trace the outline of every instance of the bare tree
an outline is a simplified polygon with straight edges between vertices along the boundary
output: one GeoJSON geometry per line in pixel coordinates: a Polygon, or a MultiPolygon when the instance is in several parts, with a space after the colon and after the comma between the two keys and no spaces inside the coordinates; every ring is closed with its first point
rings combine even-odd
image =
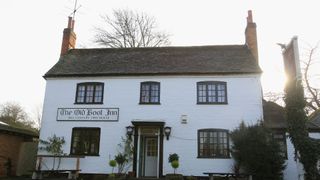
{"type": "Polygon", "coordinates": [[[0,120],[15,127],[26,128],[34,128],[35,124],[29,116],[21,105],[17,103],[13,102],[6,102],[8,103],[1,104],[0,107],[0,120]]]}
{"type": "Polygon", "coordinates": [[[39,105],[36,105],[33,110],[32,113],[32,119],[34,122],[34,124],[35,128],[40,129],[42,116],[42,107],[39,103],[39,105]]]}
{"type": "Polygon", "coordinates": [[[94,42],[102,46],[114,48],[119,48],[142,47],[157,47],[166,45],[170,45],[169,36],[166,32],[157,31],[157,27],[156,23],[155,18],[144,13],[134,12],[130,10],[125,10],[119,9],[113,11],[113,16],[104,15],[100,16],[107,27],[95,27],[96,34],[94,38],[94,42]]]}
{"type": "Polygon", "coordinates": [[[279,92],[267,92],[263,94],[263,98],[267,101],[270,101],[278,104],[282,106],[284,106],[284,100],[283,102],[284,94],[285,93],[279,92]]]}
{"type": "Polygon", "coordinates": [[[4,118],[7,118],[14,122],[23,121],[27,119],[28,117],[27,113],[25,111],[18,103],[12,102],[7,102],[7,103],[0,105],[0,116],[4,118]]]}
{"type": "Polygon", "coordinates": [[[305,89],[305,94],[307,110],[310,112],[316,111],[316,110],[320,109],[320,87],[319,87],[314,83],[311,82],[319,81],[319,74],[315,74],[315,73],[319,73],[319,71],[311,70],[312,68],[317,66],[317,63],[319,63],[319,57],[317,57],[319,43],[315,46],[310,46],[309,44],[309,48],[307,48],[306,58],[302,61],[304,66],[303,67],[303,78],[305,89]]]}

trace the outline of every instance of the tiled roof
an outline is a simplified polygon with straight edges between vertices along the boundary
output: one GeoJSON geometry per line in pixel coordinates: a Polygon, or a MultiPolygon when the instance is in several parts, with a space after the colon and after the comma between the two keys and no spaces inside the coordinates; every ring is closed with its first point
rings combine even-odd
{"type": "Polygon", "coordinates": [[[71,49],[66,55],[62,56],[58,62],[46,73],[44,77],[85,76],[119,76],[142,75],[166,75],[211,74],[233,74],[256,73],[261,73],[261,70],[257,62],[246,45],[225,45],[221,46],[203,46],[181,47],[159,47],[137,48],[123,48],[119,49],[113,48],[91,49],[71,49]]]}
{"type": "Polygon", "coordinates": [[[310,121],[311,122],[315,125],[319,127],[320,127],[320,109],[319,109],[315,111],[310,115],[309,119],[310,121]]]}
{"type": "MultiPolygon", "coordinates": [[[[273,129],[287,129],[287,122],[285,116],[285,108],[273,102],[263,100],[263,107],[264,119],[264,123],[266,126],[267,127],[273,129]]],[[[307,123],[307,127],[311,132],[312,130],[319,131],[320,129],[320,115],[318,121],[313,120],[315,119],[310,119],[307,123]]]]}
{"type": "Polygon", "coordinates": [[[0,126],[0,132],[3,131],[1,132],[13,133],[27,136],[34,137],[39,137],[39,134],[36,132],[35,131],[23,128],[14,127],[8,124],[1,121],[0,126]]]}
{"type": "Polygon", "coordinates": [[[287,123],[285,117],[285,111],[283,107],[273,102],[263,100],[263,109],[264,119],[264,123],[268,128],[277,129],[286,129],[287,127],[287,123]]]}

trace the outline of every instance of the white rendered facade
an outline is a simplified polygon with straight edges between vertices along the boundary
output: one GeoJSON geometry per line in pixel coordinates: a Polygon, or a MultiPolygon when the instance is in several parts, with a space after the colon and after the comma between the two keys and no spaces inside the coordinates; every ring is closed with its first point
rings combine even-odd
{"type": "MultiPolygon", "coordinates": [[[[72,129],[76,127],[89,127],[100,128],[100,139],[99,156],[87,156],[81,160],[81,173],[91,173],[106,174],[111,173],[111,167],[108,166],[108,161],[114,157],[117,153],[117,146],[121,141],[121,137],[126,137],[126,126],[132,125],[132,121],[161,122],[172,128],[171,134],[168,141],[164,136],[162,150],[158,144],[158,152],[162,151],[163,153],[162,161],[163,167],[158,163],[156,171],[162,175],[173,172],[168,160],[169,154],[176,153],[180,156],[180,166],[177,172],[186,175],[204,176],[203,172],[214,170],[218,172],[232,172],[233,159],[229,158],[198,158],[198,130],[210,128],[223,129],[231,131],[238,126],[241,121],[250,124],[254,124],[263,117],[262,100],[262,92],[260,80],[260,74],[249,74],[235,75],[201,75],[193,76],[189,75],[181,76],[121,76],[113,77],[109,76],[101,77],[89,77],[47,78],[46,90],[44,104],[42,125],[40,135],[40,139],[46,139],[54,134],[65,138],[66,143],[63,147],[64,152],[70,154],[72,133],[72,129]],[[58,108],[119,108],[119,116],[118,121],[109,122],[107,121],[57,121],[57,114],[58,108]],[[197,104],[197,83],[203,81],[219,81],[226,82],[227,90],[227,104],[197,104]],[[75,100],[77,84],[84,82],[100,82],[104,83],[104,87],[103,104],[75,104],[75,100]],[[139,104],[140,92],[140,82],[153,81],[160,83],[160,105],[145,105],[139,104]],[[186,123],[181,123],[182,116],[186,121],[186,123]]],[[[61,168],[69,168],[75,163],[70,160],[64,160],[61,164],[61,168]]],[[[136,171],[139,171],[140,165],[139,156],[137,156],[136,167],[136,171]]],[[[158,138],[158,143],[160,143],[159,133],[155,133],[158,138]]],[[[137,150],[140,146],[138,142],[137,150]]],[[[160,155],[157,160],[160,161],[160,155]]],[[[139,172],[135,175],[139,176],[139,172]]],[[[231,141],[229,145],[231,148],[231,141]]]]}

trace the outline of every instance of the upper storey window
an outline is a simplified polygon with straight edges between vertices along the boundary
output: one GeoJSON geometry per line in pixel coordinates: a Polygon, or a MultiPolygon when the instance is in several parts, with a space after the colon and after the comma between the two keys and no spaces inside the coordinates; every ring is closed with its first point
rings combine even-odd
{"type": "Polygon", "coordinates": [[[86,83],[78,83],[77,85],[77,89],[75,103],[78,104],[102,104],[103,102],[103,95],[104,83],[94,82],[88,82],[86,83]]]}
{"type": "Polygon", "coordinates": [[[227,87],[226,82],[214,81],[204,81],[202,82],[198,82],[197,85],[197,103],[200,104],[227,104],[227,87]]]}
{"type": "Polygon", "coordinates": [[[143,82],[141,83],[140,94],[140,104],[160,104],[160,83],[158,82],[143,82]]]}

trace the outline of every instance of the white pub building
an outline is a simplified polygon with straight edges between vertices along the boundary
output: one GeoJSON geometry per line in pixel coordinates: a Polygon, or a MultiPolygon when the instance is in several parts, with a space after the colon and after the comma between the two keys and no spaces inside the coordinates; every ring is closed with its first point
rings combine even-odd
{"type": "MultiPolygon", "coordinates": [[[[233,160],[230,153],[231,144],[229,136],[229,132],[238,127],[241,121],[252,125],[263,118],[262,89],[260,79],[262,72],[259,66],[256,30],[256,26],[249,11],[245,33],[245,45],[223,45],[180,47],[162,47],[128,48],[75,49],[76,34],[73,32],[74,22],[70,17],[68,26],[64,31],[60,60],[43,76],[46,80],[46,86],[40,139],[44,140],[54,135],[64,138],[66,142],[63,146],[64,153],[71,155],[79,155],[85,157],[80,159],[80,174],[110,174],[113,168],[108,165],[108,161],[118,154],[118,144],[122,142],[122,138],[130,136],[133,142],[133,160],[129,171],[133,171],[136,177],[161,177],[174,171],[168,161],[169,154],[178,153],[180,165],[177,172],[186,176],[205,176],[202,172],[232,172],[233,160]]],[[[60,167],[68,169],[74,165],[71,159],[62,159],[60,167]]],[[[39,150],[38,154],[46,154],[39,150]]]]}

